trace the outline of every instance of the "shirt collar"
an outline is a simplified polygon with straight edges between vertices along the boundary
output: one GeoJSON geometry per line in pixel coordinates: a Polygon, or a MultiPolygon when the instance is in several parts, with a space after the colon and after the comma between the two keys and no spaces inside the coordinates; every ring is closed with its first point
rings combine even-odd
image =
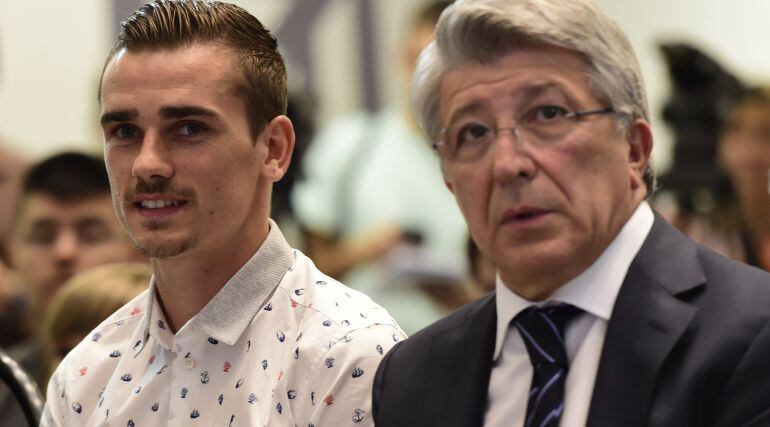
{"type": "MultiPolygon", "coordinates": [[[[294,261],[294,255],[290,246],[273,220],[269,220],[270,229],[267,238],[256,252],[207,304],[199,313],[190,320],[186,326],[194,325],[212,338],[230,345],[234,344],[243,333],[259,310],[264,305],[294,261]]],[[[135,355],[141,352],[151,333],[165,348],[169,348],[170,344],[164,335],[171,332],[165,326],[164,317],[156,300],[155,281],[153,276],[142,321],[143,341],[135,350],[135,355]],[[153,320],[166,332],[156,330],[153,320]]]]}
{"type": "Polygon", "coordinates": [[[496,342],[493,360],[497,360],[500,356],[509,325],[513,318],[521,311],[532,305],[542,306],[551,302],[568,303],[608,322],[618,293],[631,263],[638,252],[652,227],[654,215],[647,201],[640,204],[618,234],[595,262],[586,270],[559,288],[545,301],[535,302],[529,301],[512,292],[502,281],[498,273],[496,281],[496,299],[497,319],[496,342]]]}

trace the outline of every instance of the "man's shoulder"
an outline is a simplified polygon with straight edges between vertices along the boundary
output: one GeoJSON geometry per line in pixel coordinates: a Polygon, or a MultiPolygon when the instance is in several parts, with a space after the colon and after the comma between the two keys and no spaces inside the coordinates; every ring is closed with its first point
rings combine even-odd
{"type": "Polygon", "coordinates": [[[393,352],[389,357],[404,358],[412,360],[420,354],[425,354],[424,350],[430,346],[433,340],[459,330],[468,328],[464,333],[485,333],[494,334],[494,330],[489,331],[475,330],[476,328],[490,325],[494,326],[494,322],[482,322],[477,325],[470,326],[469,323],[474,321],[476,317],[485,315],[495,317],[496,313],[494,303],[495,293],[493,292],[465,305],[417,332],[403,342],[398,344],[398,350],[393,352]]]}
{"type": "MultiPolygon", "coordinates": [[[[656,218],[656,223],[634,262],[633,272],[643,271],[644,276],[634,275],[635,279],[657,284],[654,289],[662,288],[674,298],[695,308],[695,325],[701,325],[698,331],[708,338],[720,333],[723,340],[731,341],[740,335],[745,335],[743,339],[749,339],[770,321],[770,273],[726,257],[713,250],[691,240],[661,218],[656,218]],[[745,334],[735,334],[734,330],[742,330],[745,334]]],[[[626,301],[623,306],[630,309],[639,301],[626,301]]]]}
{"type": "Polygon", "coordinates": [[[289,274],[295,276],[281,282],[275,293],[281,293],[272,299],[288,299],[289,308],[304,308],[292,312],[300,326],[304,337],[329,343],[346,342],[356,335],[396,342],[405,336],[395,319],[383,308],[362,292],[349,288],[338,281],[320,272],[310,260],[301,251],[296,251],[296,261],[289,274]]]}

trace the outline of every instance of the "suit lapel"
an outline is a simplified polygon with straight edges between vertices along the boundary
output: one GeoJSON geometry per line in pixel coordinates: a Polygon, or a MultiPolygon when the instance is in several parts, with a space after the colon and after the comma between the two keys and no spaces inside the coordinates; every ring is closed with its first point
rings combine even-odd
{"type": "Polygon", "coordinates": [[[436,396],[439,398],[426,408],[436,415],[436,425],[447,426],[482,426],[486,407],[488,386],[493,354],[496,328],[496,310],[494,294],[490,294],[474,311],[470,312],[465,321],[438,334],[431,344],[429,360],[435,361],[430,367],[431,373],[428,377],[435,383],[436,396]]]}
{"type": "Polygon", "coordinates": [[[696,246],[656,215],[652,230],[630,267],[617,299],[609,322],[601,357],[590,408],[587,425],[594,427],[607,426],[647,426],[649,409],[658,373],[665,359],[688,326],[697,309],[676,297],[701,285],[706,281],[697,259],[696,246]]]}

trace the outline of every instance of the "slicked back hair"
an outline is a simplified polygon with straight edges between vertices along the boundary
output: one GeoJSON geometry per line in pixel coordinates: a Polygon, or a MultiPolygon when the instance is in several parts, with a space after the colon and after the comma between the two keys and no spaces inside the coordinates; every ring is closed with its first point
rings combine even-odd
{"type": "MultiPolygon", "coordinates": [[[[244,97],[251,133],[255,136],[261,132],[267,122],[279,115],[285,115],[287,107],[287,78],[284,60],[279,51],[277,40],[262,24],[257,18],[238,6],[232,4],[209,0],[156,0],[142,6],[121,23],[121,29],[105,64],[105,69],[115,55],[124,49],[129,52],[177,48],[206,43],[220,44],[233,52],[243,76],[243,81],[233,83],[235,92],[244,97]]],[[[99,96],[101,101],[101,84],[99,96]]]]}
{"type": "MultiPolygon", "coordinates": [[[[441,130],[439,114],[439,88],[444,74],[465,64],[492,64],[510,52],[548,46],[564,48],[583,57],[589,66],[588,80],[595,94],[613,108],[619,130],[625,129],[637,119],[649,120],[649,109],[640,67],[630,42],[618,25],[589,0],[458,0],[443,12],[436,28],[436,40],[427,46],[418,60],[412,83],[412,107],[418,122],[429,141],[435,142],[441,130]]],[[[643,176],[648,196],[655,190],[655,174],[649,162],[643,176]]]]}

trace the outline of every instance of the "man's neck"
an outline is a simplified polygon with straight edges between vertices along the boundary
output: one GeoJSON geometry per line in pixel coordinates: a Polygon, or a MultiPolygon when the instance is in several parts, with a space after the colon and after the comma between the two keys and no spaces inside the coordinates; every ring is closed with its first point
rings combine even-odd
{"type": "Polygon", "coordinates": [[[225,245],[215,250],[202,251],[177,259],[164,259],[152,258],[150,262],[154,273],[157,286],[158,298],[170,329],[175,333],[193,317],[199,313],[208,303],[256,252],[265,240],[269,229],[266,224],[265,230],[250,240],[247,234],[243,237],[244,245],[225,245]]]}

